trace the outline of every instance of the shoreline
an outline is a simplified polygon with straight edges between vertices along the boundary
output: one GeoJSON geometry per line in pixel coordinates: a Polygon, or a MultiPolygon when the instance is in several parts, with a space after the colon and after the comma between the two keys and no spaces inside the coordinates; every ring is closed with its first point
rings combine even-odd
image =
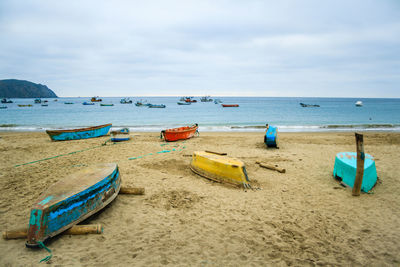
{"type": "MultiPolygon", "coordinates": [[[[100,235],[60,235],[46,244],[53,252],[52,264],[60,266],[102,266],[119,265],[158,266],[167,264],[177,266],[208,265],[215,266],[246,265],[300,265],[313,266],[317,265],[394,266],[400,262],[400,233],[397,229],[400,218],[400,179],[396,162],[400,162],[400,133],[363,132],[365,152],[375,158],[379,181],[370,194],[363,193],[358,197],[351,197],[351,188],[341,186],[332,176],[335,156],[338,152],[356,150],[354,132],[279,133],[279,149],[267,149],[263,141],[264,132],[200,132],[200,136],[184,141],[165,143],[156,132],[134,132],[129,142],[101,146],[109,137],[54,142],[43,132],[0,132],[0,230],[4,231],[27,225],[31,205],[40,194],[59,179],[93,164],[112,162],[118,163],[123,185],[145,188],[145,196],[120,195],[102,211],[86,220],[84,224],[103,224],[104,232],[100,235]],[[208,180],[193,173],[189,167],[192,152],[200,150],[209,150],[223,152],[244,162],[250,180],[259,190],[242,190],[208,180]],[[286,169],[286,174],[258,167],[257,161],[267,162],[286,169]],[[174,152],[158,154],[154,152],[174,148],[174,152]],[[15,166],[46,158],[50,159],[26,165],[15,166]]],[[[1,240],[0,242],[0,264],[6,266],[30,266],[49,254],[44,250],[25,249],[24,240],[1,240]]]]}

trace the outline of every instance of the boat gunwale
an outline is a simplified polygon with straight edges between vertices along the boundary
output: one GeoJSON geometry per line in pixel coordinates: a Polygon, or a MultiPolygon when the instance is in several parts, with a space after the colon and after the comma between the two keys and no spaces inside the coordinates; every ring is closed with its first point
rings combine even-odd
{"type": "Polygon", "coordinates": [[[72,129],[58,130],[46,130],[46,133],[51,134],[67,133],[72,132],[81,132],[93,130],[104,128],[110,126],[112,126],[112,123],[108,123],[110,124],[98,125],[99,126],[94,126],[83,128],[72,129]]]}

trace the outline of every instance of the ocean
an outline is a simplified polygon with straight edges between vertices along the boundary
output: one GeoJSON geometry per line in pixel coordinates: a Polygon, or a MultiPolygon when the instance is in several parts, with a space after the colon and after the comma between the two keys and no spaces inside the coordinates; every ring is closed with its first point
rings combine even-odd
{"type": "Polygon", "coordinates": [[[199,102],[188,105],[178,105],[179,97],[131,97],[134,103],[139,100],[145,100],[153,104],[165,104],[167,108],[158,108],[138,107],[133,104],[120,104],[121,97],[105,97],[101,103],[111,103],[115,106],[102,106],[98,103],[92,106],[82,105],[83,101],[90,102],[90,97],[63,98],[53,99],[48,99],[48,106],[41,106],[41,104],[34,104],[34,99],[10,99],[15,102],[11,104],[0,104],[9,108],[0,109],[0,131],[43,131],[47,129],[60,129],[84,127],[112,123],[114,128],[128,127],[133,131],[147,131],[156,132],[169,128],[199,123],[199,131],[263,131],[266,123],[278,127],[280,132],[354,131],[358,130],[367,131],[400,131],[400,99],[366,98],[302,98],[280,97],[214,97],[219,99],[225,104],[239,104],[238,108],[224,108],[219,104],[212,102],[200,102],[200,97],[194,97],[199,102]],[[315,104],[321,107],[302,107],[299,103],[315,104]],[[356,107],[355,102],[360,100],[364,103],[362,107],[356,107]],[[29,104],[33,107],[18,107],[29,104]],[[69,101],[75,104],[64,104],[69,101]]]}

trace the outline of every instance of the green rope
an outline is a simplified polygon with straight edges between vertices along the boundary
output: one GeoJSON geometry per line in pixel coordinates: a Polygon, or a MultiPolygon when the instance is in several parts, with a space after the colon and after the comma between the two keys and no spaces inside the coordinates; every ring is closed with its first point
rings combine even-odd
{"type": "Polygon", "coordinates": [[[43,244],[43,242],[39,241],[38,242],[38,243],[41,249],[42,248],[43,248],[51,254],[47,256],[41,260],[40,261],[39,263],[43,262],[47,262],[51,259],[53,255],[52,256],[52,251],[43,244]]]}
{"type": "MultiPolygon", "coordinates": [[[[144,155],[133,157],[128,158],[128,160],[133,160],[143,158],[143,157],[155,154],[162,154],[176,151],[180,151],[179,152],[186,148],[186,146],[181,147],[183,148],[178,149],[174,148],[170,150],[166,149],[164,149],[161,151],[160,151],[153,153],[149,153],[144,155]]],[[[168,143],[163,144],[159,145],[162,146],[162,147],[166,145],[168,145],[168,143]]],[[[174,147],[179,147],[179,145],[174,145],[174,147]]],[[[182,143],[184,143],[183,141],[182,143]]]]}
{"type": "Polygon", "coordinates": [[[21,164],[18,164],[13,167],[17,167],[22,166],[24,165],[27,165],[43,161],[60,157],[68,155],[72,155],[73,154],[90,150],[96,148],[102,147],[105,144],[102,144],[102,145],[89,148],[72,152],[55,156],[42,159],[34,161],[21,164]]]}

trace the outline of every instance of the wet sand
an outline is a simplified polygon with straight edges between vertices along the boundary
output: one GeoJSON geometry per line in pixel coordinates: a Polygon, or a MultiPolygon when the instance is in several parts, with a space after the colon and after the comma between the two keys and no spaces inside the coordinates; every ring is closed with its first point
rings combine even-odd
{"type": "MultiPolygon", "coordinates": [[[[104,227],[103,235],[84,235],[80,236],[60,235],[46,244],[53,250],[52,266],[237,266],[289,266],[341,265],[362,266],[395,266],[400,264],[400,133],[364,133],[365,152],[374,156],[379,179],[372,192],[356,197],[351,196],[351,188],[342,187],[332,176],[335,154],[344,151],[356,151],[354,133],[279,133],[279,149],[267,149],[263,142],[263,133],[200,133],[199,137],[182,142],[165,143],[159,139],[159,133],[131,133],[132,141],[101,146],[109,137],[53,143],[45,133],[28,133],[0,132],[0,230],[14,229],[28,224],[30,207],[34,201],[47,187],[67,175],[92,164],[107,162],[118,162],[124,185],[144,187],[147,193],[143,196],[119,195],[107,208],[86,220],[84,224],[101,223],[104,227]],[[191,154],[199,149],[223,152],[244,161],[250,179],[258,190],[243,190],[217,183],[198,176],[189,169],[191,154]],[[276,164],[286,169],[286,174],[258,167],[256,161],[276,164]],[[14,166],[45,158],[50,159],[16,167],[14,166]],[[164,149],[172,152],[157,153],[164,149]]],[[[0,266],[36,266],[48,253],[44,250],[25,249],[24,240],[2,240],[0,242],[0,266]]]]}

